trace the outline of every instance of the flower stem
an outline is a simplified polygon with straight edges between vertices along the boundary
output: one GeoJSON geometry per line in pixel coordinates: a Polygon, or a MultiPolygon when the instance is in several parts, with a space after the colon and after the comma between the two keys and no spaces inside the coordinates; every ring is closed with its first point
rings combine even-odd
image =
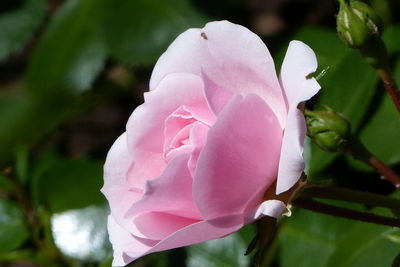
{"type": "Polygon", "coordinates": [[[357,203],[374,206],[383,207],[391,209],[400,209],[400,200],[381,195],[365,192],[358,191],[345,188],[333,187],[321,186],[317,186],[311,185],[303,189],[301,196],[311,197],[343,201],[357,203]]]}
{"type": "Polygon", "coordinates": [[[345,147],[343,152],[346,154],[352,155],[355,159],[360,160],[364,162],[372,167],[380,174],[381,174],[381,178],[386,180],[393,184],[397,189],[400,189],[400,176],[396,172],[367,150],[365,146],[356,138],[352,137],[347,146],[345,147]]]}
{"type": "Polygon", "coordinates": [[[400,111],[400,91],[396,84],[396,83],[389,69],[387,68],[380,68],[382,69],[377,69],[378,74],[387,92],[392,99],[392,100],[396,107],[399,113],[400,111]]]}
{"type": "Polygon", "coordinates": [[[293,205],[301,208],[310,210],[316,212],[333,216],[361,221],[371,223],[388,226],[395,227],[400,227],[400,219],[386,217],[369,213],[362,212],[340,207],[334,206],[316,201],[311,199],[303,198],[298,198],[292,202],[293,205]]]}
{"type": "Polygon", "coordinates": [[[371,156],[368,161],[370,165],[376,169],[382,176],[381,178],[389,181],[398,189],[400,189],[400,178],[398,174],[393,171],[390,167],[385,164],[375,156],[371,155],[371,156]]]}

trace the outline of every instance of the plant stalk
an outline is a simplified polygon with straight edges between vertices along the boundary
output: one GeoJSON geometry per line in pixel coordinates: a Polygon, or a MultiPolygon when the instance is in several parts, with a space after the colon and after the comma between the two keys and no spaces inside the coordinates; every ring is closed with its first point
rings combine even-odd
{"type": "Polygon", "coordinates": [[[394,227],[400,227],[400,219],[386,217],[369,213],[362,212],[340,207],[334,206],[316,201],[311,199],[303,198],[298,198],[292,202],[293,205],[301,208],[324,214],[343,218],[355,220],[382,225],[394,227]]]}
{"type": "Polygon", "coordinates": [[[391,98],[398,112],[400,112],[400,91],[389,69],[387,68],[380,68],[382,69],[377,69],[378,75],[380,78],[385,88],[385,89],[391,98]]]}
{"type": "Polygon", "coordinates": [[[367,149],[357,138],[353,137],[349,141],[348,145],[344,148],[343,152],[354,157],[355,159],[360,160],[364,162],[374,168],[381,176],[381,178],[386,180],[393,184],[397,189],[400,189],[400,177],[394,170],[384,163],[370,152],[367,149]]]}
{"type": "Polygon", "coordinates": [[[309,197],[342,201],[349,202],[357,203],[379,207],[383,207],[391,209],[396,209],[400,210],[400,199],[391,198],[386,196],[365,192],[358,191],[345,188],[309,185],[305,187],[302,192],[301,196],[309,197]]]}

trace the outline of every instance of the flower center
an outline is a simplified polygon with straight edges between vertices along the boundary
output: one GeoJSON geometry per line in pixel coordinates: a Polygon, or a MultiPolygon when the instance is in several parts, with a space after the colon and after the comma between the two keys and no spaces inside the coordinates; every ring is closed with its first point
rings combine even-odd
{"type": "Polygon", "coordinates": [[[176,110],[165,120],[164,136],[164,141],[163,156],[167,162],[178,154],[190,152],[192,148],[192,145],[190,139],[190,133],[193,126],[198,120],[194,118],[190,111],[184,106],[181,106],[176,110]]]}

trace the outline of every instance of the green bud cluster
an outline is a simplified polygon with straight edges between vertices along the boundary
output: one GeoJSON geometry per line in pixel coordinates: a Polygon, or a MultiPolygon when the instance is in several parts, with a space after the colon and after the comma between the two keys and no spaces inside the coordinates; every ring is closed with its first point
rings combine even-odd
{"type": "Polygon", "coordinates": [[[308,136],[313,139],[320,148],[328,152],[337,152],[341,150],[346,145],[350,138],[351,134],[351,129],[350,124],[346,118],[342,114],[338,113],[327,107],[325,110],[317,110],[315,111],[305,110],[305,115],[308,133],[308,136]]]}

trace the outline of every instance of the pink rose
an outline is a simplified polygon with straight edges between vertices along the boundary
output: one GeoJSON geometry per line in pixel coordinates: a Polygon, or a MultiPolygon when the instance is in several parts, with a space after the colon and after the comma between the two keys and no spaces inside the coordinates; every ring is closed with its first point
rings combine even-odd
{"type": "Polygon", "coordinates": [[[275,199],[265,199],[264,194],[270,187],[279,194],[288,190],[298,181],[304,169],[303,146],[306,129],[303,114],[297,107],[299,103],[311,98],[321,88],[315,79],[306,77],[317,69],[315,53],[306,45],[298,41],[292,41],[289,46],[278,79],[272,58],[266,46],[259,37],[244,27],[225,21],[208,23],[203,29],[190,29],[178,36],[157,62],[150,81],[150,92],[145,93],[145,102],[134,111],[127,124],[126,132],[119,137],[109,151],[104,169],[104,185],[102,191],[109,201],[111,212],[108,221],[108,228],[114,251],[114,266],[124,265],[139,257],[153,252],[175,248],[225,236],[265,215],[279,217],[285,209],[285,203],[275,199]]]}

